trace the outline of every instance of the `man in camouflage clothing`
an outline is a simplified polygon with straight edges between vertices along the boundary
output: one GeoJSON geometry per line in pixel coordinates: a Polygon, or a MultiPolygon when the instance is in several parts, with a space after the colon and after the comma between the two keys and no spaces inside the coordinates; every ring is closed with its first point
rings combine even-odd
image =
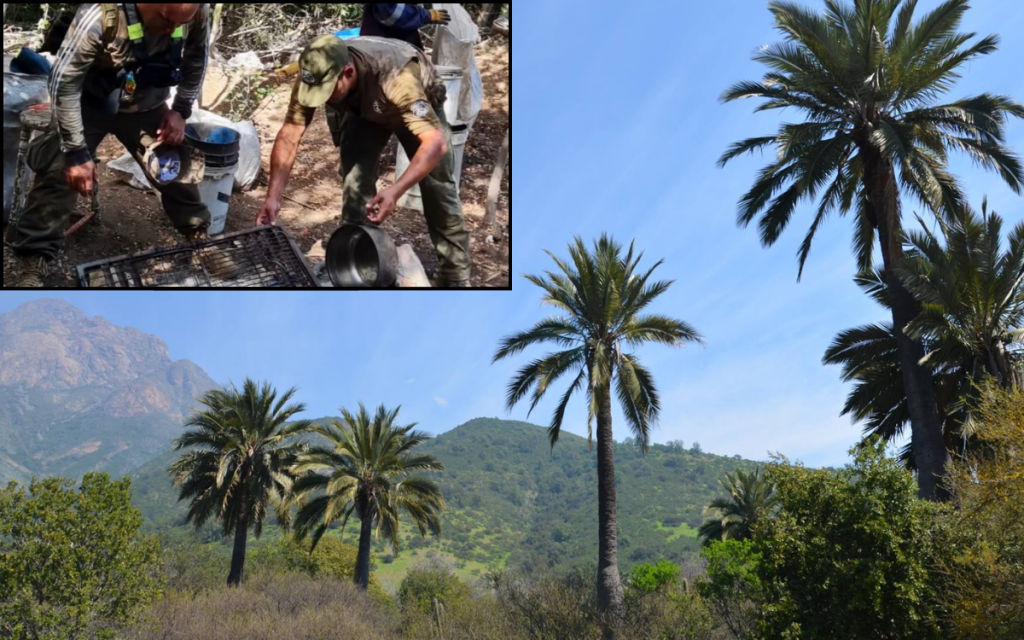
{"type": "Polygon", "coordinates": [[[270,182],[267,199],[257,217],[256,225],[274,224],[301,139],[319,107],[326,107],[328,120],[341,154],[341,172],[344,192],[343,215],[344,222],[381,224],[395,212],[398,200],[414,185],[420,184],[428,229],[438,256],[441,287],[468,288],[471,274],[470,245],[454,175],[454,148],[451,142],[451,130],[444,116],[445,88],[437,77],[434,67],[422,52],[405,42],[365,36],[344,42],[331,34],[315,40],[300,57],[300,70],[286,120],[277,137],[272,155],[270,182]],[[378,159],[394,133],[412,160],[409,168],[393,187],[377,193],[378,159]]]}
{"type": "MultiPolygon", "coordinates": [[[[7,242],[21,261],[18,287],[41,288],[51,263],[61,251],[77,195],[91,196],[96,178],[95,152],[104,137],[113,133],[140,164],[153,143],[174,146],[184,143],[185,123],[202,88],[208,58],[210,13],[208,4],[82,4],[61,44],[48,84],[55,118],[50,130],[33,142],[28,152],[28,165],[37,175],[22,212],[8,230],[7,242]],[[166,106],[172,85],[178,87],[172,109],[166,106]]],[[[151,182],[161,196],[164,209],[175,228],[191,242],[203,239],[211,219],[195,184],[151,182]]]]}

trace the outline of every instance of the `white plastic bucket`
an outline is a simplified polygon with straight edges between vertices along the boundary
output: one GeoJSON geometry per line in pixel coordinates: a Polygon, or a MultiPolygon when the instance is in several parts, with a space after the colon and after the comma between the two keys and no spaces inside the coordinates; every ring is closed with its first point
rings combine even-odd
{"type": "Polygon", "coordinates": [[[234,166],[221,169],[207,169],[204,179],[199,185],[199,190],[202,202],[206,205],[210,212],[211,218],[211,224],[208,231],[209,235],[214,236],[223,234],[226,226],[235,177],[238,167],[234,166]]]}
{"type": "MultiPolygon", "coordinates": [[[[454,171],[457,193],[460,191],[462,165],[464,157],[465,146],[468,139],[469,131],[467,125],[457,125],[453,128],[451,145],[455,154],[454,163],[455,161],[454,171]]],[[[398,202],[399,206],[418,211],[423,211],[422,196],[419,185],[415,185],[398,202]]],[[[410,165],[410,161],[403,146],[399,144],[396,160],[396,182],[407,171],[410,165]]]]}

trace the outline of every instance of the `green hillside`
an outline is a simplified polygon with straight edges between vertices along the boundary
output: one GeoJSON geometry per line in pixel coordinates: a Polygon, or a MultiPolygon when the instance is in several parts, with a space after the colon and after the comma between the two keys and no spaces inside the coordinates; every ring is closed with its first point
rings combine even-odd
{"type": "MultiPolygon", "coordinates": [[[[439,540],[421,540],[410,527],[405,529],[403,553],[393,560],[383,545],[377,545],[377,576],[386,587],[395,585],[409,567],[431,554],[453,559],[465,579],[477,578],[490,566],[505,566],[532,573],[586,562],[597,555],[597,500],[595,455],[584,438],[565,433],[552,451],[542,426],[480,417],[441,435],[419,448],[438,457],[447,468],[440,476],[448,506],[439,540]]],[[[634,564],[667,558],[679,561],[697,550],[696,532],[704,505],[721,490],[716,481],[728,470],[755,466],[752,462],[690,451],[679,445],[653,445],[645,456],[630,440],[616,445],[617,484],[620,534],[620,562],[628,572],[634,564]]],[[[153,528],[169,534],[182,523],[184,510],[164,473],[174,454],[166,454],[135,471],[134,498],[153,528]]],[[[207,542],[217,538],[212,529],[202,535],[207,542]]],[[[276,539],[275,530],[264,536],[266,540],[276,539]]],[[[355,526],[344,537],[354,540],[355,526]]]]}

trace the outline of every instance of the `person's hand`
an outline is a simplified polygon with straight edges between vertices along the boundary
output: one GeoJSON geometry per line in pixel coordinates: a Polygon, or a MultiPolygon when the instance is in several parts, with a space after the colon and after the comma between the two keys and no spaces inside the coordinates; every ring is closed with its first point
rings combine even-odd
{"type": "Polygon", "coordinates": [[[272,226],[276,226],[278,216],[280,211],[281,205],[280,201],[267,199],[259,211],[256,218],[255,227],[272,226]]]}
{"type": "Polygon", "coordinates": [[[174,111],[168,111],[163,118],[162,123],[157,132],[158,135],[157,142],[165,142],[172,146],[179,146],[184,143],[185,135],[185,120],[180,114],[174,111]]]}
{"type": "Polygon", "coordinates": [[[94,187],[96,180],[96,165],[92,160],[84,164],[67,168],[65,174],[66,180],[68,184],[74,191],[83,196],[90,197],[93,195],[94,187]]]}
{"type": "Polygon", "coordinates": [[[430,24],[439,24],[448,25],[451,21],[450,13],[446,10],[430,10],[430,24]]]}
{"type": "Polygon", "coordinates": [[[397,195],[393,189],[386,189],[380,193],[367,204],[369,222],[378,225],[383,224],[395,211],[397,204],[397,195]]]}

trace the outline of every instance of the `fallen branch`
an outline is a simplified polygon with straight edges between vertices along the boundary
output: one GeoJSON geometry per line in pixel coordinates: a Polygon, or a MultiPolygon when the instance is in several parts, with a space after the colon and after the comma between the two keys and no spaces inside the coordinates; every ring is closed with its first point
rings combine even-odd
{"type": "Polygon", "coordinates": [[[494,244],[500,239],[500,234],[496,224],[496,214],[501,185],[510,155],[510,129],[509,129],[500,150],[490,185],[488,194],[486,218],[485,222],[491,233],[487,239],[487,243],[494,244]]]}

